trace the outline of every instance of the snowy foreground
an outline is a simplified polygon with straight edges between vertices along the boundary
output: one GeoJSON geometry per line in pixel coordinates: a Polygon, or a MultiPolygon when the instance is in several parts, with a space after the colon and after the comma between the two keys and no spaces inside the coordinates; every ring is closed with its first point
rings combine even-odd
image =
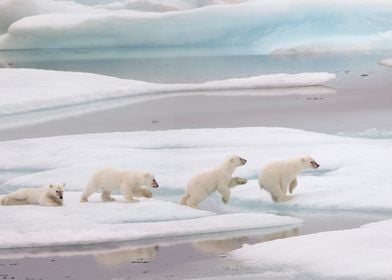
{"type": "MultiPolygon", "coordinates": [[[[315,52],[381,50],[390,49],[392,45],[391,23],[392,3],[387,0],[359,0],[355,1],[321,0],[277,0],[255,1],[234,1],[244,3],[220,5],[211,5],[196,9],[200,5],[181,5],[181,1],[157,1],[141,0],[138,4],[133,1],[121,1],[104,5],[92,6],[66,1],[36,0],[3,0],[0,4],[0,49],[80,48],[129,48],[156,51],[172,48],[176,52],[180,49],[188,50],[192,48],[209,53],[273,54],[286,55],[315,52]]],[[[202,1],[208,3],[214,2],[229,3],[233,1],[202,1]]]]}
{"type": "MultiPolygon", "coordinates": [[[[384,211],[390,212],[392,208],[390,201],[392,176],[390,169],[392,158],[392,139],[367,139],[328,135],[284,128],[236,128],[232,129],[205,129],[97,134],[68,136],[0,142],[1,157],[0,170],[1,192],[8,192],[22,186],[31,186],[54,182],[66,181],[65,207],[51,208],[35,206],[0,206],[0,223],[9,226],[0,228],[0,249],[94,243],[128,240],[168,239],[187,236],[214,234],[244,230],[263,229],[268,233],[298,227],[302,223],[297,219],[267,214],[257,214],[248,212],[262,212],[274,209],[324,209],[330,211],[344,210],[374,212],[384,211]],[[196,172],[219,162],[225,155],[235,153],[247,158],[249,162],[235,173],[250,179],[249,185],[235,188],[228,206],[223,205],[215,194],[206,202],[225,213],[234,210],[229,206],[239,206],[242,214],[219,214],[209,211],[192,209],[175,203],[162,200],[174,195],[178,197],[182,192],[189,177],[196,172]],[[153,191],[156,198],[133,204],[124,203],[120,195],[117,202],[103,203],[99,201],[99,194],[94,195],[90,203],[79,203],[80,190],[85,186],[90,175],[97,167],[110,166],[122,168],[143,168],[154,173],[161,187],[153,191]],[[321,165],[320,169],[307,172],[301,175],[293,200],[287,203],[273,204],[267,194],[259,190],[255,179],[261,166],[273,159],[284,158],[311,153],[321,165]]],[[[338,278],[387,279],[392,277],[391,265],[392,221],[388,220],[350,230],[327,232],[290,238],[245,246],[229,254],[230,258],[253,267],[256,274],[242,275],[235,279],[255,279],[255,275],[272,279],[334,279],[338,278]]],[[[154,253],[154,248],[146,247],[142,253],[148,256],[154,253]]],[[[98,259],[104,263],[111,260],[110,256],[101,255],[98,259]]],[[[141,255],[136,250],[132,254],[141,255]]]]}
{"type": "Polygon", "coordinates": [[[83,244],[95,244],[105,242],[131,241],[167,239],[204,234],[220,233],[251,229],[265,229],[267,233],[293,227],[299,226],[302,222],[298,219],[267,214],[234,214],[216,215],[212,212],[197,210],[171,202],[156,200],[144,200],[138,203],[126,203],[118,196],[119,201],[114,203],[102,203],[98,195],[93,197],[90,203],[79,203],[80,193],[70,192],[66,194],[65,207],[51,208],[36,206],[5,206],[1,207],[0,221],[3,226],[0,230],[0,249],[83,244]]]}
{"type": "Polygon", "coordinates": [[[123,79],[107,76],[86,73],[28,69],[0,69],[0,128],[13,127],[17,125],[27,124],[57,118],[119,106],[129,103],[171,97],[188,95],[267,95],[304,94],[325,94],[336,93],[333,89],[320,86],[331,80],[335,79],[335,74],[325,73],[274,74],[201,83],[175,84],[162,84],[123,79]],[[252,89],[258,91],[245,91],[252,89]]]}
{"type": "Polygon", "coordinates": [[[295,279],[391,279],[392,275],[392,268],[391,264],[392,254],[391,246],[392,242],[392,220],[380,222],[366,225],[356,229],[327,232],[290,238],[252,245],[245,246],[231,254],[231,258],[242,260],[247,264],[271,271],[275,271],[285,276],[285,279],[292,279],[291,275],[297,276],[295,279]]]}

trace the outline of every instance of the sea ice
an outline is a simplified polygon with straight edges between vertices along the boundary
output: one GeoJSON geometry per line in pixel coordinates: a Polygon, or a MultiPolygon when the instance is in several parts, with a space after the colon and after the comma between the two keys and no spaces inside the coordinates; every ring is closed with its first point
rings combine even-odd
{"type": "Polygon", "coordinates": [[[295,279],[390,279],[392,276],[392,266],[389,264],[392,257],[392,252],[390,246],[392,243],[392,220],[370,224],[354,229],[319,233],[246,246],[230,254],[232,258],[241,260],[249,265],[258,267],[270,272],[274,271],[284,276],[296,275],[295,279]]]}
{"type": "Polygon", "coordinates": [[[122,79],[101,75],[85,73],[27,69],[8,69],[0,69],[0,128],[10,127],[78,114],[88,111],[101,110],[108,107],[122,106],[125,102],[131,103],[160,98],[195,94],[212,95],[236,95],[240,94],[265,95],[334,93],[334,90],[324,87],[316,88],[311,86],[321,85],[335,78],[335,74],[323,73],[276,74],[208,82],[196,84],[162,84],[122,79]],[[247,93],[245,89],[258,89],[258,91],[247,93]],[[233,92],[240,89],[243,91],[233,92]],[[284,89],[277,91],[278,88],[284,89]]]}
{"type": "MultiPolygon", "coordinates": [[[[392,139],[365,139],[330,135],[283,128],[234,128],[230,129],[205,129],[96,134],[67,136],[0,142],[2,154],[0,161],[0,170],[8,174],[2,186],[3,191],[10,191],[23,186],[34,186],[54,182],[66,182],[68,190],[82,190],[87,183],[92,173],[98,168],[109,166],[120,168],[136,168],[148,170],[154,174],[161,186],[157,192],[163,195],[167,192],[174,192],[179,196],[183,193],[186,183],[193,174],[216,164],[229,154],[237,154],[247,159],[249,163],[237,170],[235,175],[248,178],[249,184],[233,189],[229,205],[235,205],[254,210],[262,210],[274,208],[293,209],[310,209],[376,211],[390,211],[392,207],[390,202],[392,175],[389,169],[392,163],[392,139]],[[262,166],[272,160],[287,158],[310,153],[321,165],[319,169],[305,172],[299,176],[299,184],[290,202],[276,204],[272,203],[269,194],[260,190],[257,184],[257,175],[262,166]],[[17,172],[21,170],[32,170],[29,174],[17,172]],[[10,179],[10,174],[15,169],[15,176],[10,179]]],[[[212,195],[211,202],[219,205],[223,204],[212,195]]]]}
{"type": "Polygon", "coordinates": [[[91,202],[79,203],[80,192],[66,192],[64,207],[45,207],[32,205],[14,206],[1,206],[0,224],[5,225],[0,228],[0,249],[10,249],[31,247],[73,245],[80,244],[94,244],[106,242],[131,241],[136,241],[152,239],[176,238],[204,234],[210,234],[253,229],[263,229],[270,232],[301,226],[301,222],[299,219],[268,214],[257,214],[247,213],[216,215],[211,212],[198,210],[171,202],[152,199],[142,201],[138,203],[125,203],[120,196],[115,197],[120,201],[109,203],[100,202],[99,195],[93,195],[91,202]]]}
{"type": "Polygon", "coordinates": [[[379,64],[382,65],[388,66],[392,66],[392,58],[388,58],[390,59],[384,59],[379,61],[379,64]]]}

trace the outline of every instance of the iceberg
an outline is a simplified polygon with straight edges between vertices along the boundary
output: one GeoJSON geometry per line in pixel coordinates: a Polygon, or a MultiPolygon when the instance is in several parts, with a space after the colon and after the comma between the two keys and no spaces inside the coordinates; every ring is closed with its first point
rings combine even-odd
{"type": "MultiPolygon", "coordinates": [[[[277,280],[283,276],[288,279],[390,279],[392,275],[392,269],[390,262],[392,255],[389,245],[392,241],[392,219],[386,221],[368,224],[356,229],[319,233],[246,246],[231,253],[231,258],[244,261],[248,265],[254,266],[275,274],[277,280]]],[[[261,272],[258,277],[263,278],[261,272]]]]}
{"type": "MultiPolygon", "coordinates": [[[[252,1],[230,5],[211,5],[200,8],[167,12],[141,12],[125,9],[113,10],[88,6],[71,13],[67,13],[60,11],[23,17],[15,16],[15,21],[9,27],[7,32],[0,37],[0,49],[81,48],[121,48],[142,49],[147,52],[168,49],[183,50],[196,49],[205,54],[213,53],[226,54],[289,54],[362,50],[390,50],[392,46],[392,3],[387,0],[332,1],[322,0],[269,0],[265,1],[252,1]]],[[[18,13],[15,5],[15,9],[6,13],[12,15],[18,13]]]]}
{"type": "Polygon", "coordinates": [[[38,206],[1,206],[1,212],[0,223],[8,226],[0,228],[0,249],[10,249],[36,247],[91,244],[126,241],[140,241],[176,238],[206,234],[212,234],[254,229],[266,230],[267,233],[300,226],[302,221],[295,218],[279,216],[268,214],[258,214],[246,213],[217,215],[211,212],[198,210],[171,202],[152,199],[148,200],[143,200],[138,203],[125,203],[120,196],[117,202],[109,203],[102,203],[98,195],[92,197],[89,203],[79,203],[80,192],[66,192],[64,207],[49,208],[38,206]],[[29,215],[25,216],[28,210],[29,215]]]}
{"type": "MultiPolygon", "coordinates": [[[[81,191],[87,183],[91,175],[96,169],[109,166],[115,168],[144,169],[154,173],[161,187],[156,191],[159,197],[167,197],[178,202],[187,182],[192,175],[219,162],[228,154],[237,154],[249,160],[246,166],[237,170],[235,175],[249,179],[248,185],[233,188],[230,202],[231,206],[253,211],[292,210],[353,211],[382,213],[392,209],[390,202],[392,175],[389,169],[392,163],[392,139],[370,139],[322,134],[284,128],[262,128],[201,129],[160,131],[148,131],[77,135],[0,142],[1,157],[0,162],[0,173],[5,173],[1,189],[5,192],[12,191],[22,186],[35,186],[55,182],[67,182],[67,191],[81,191]],[[322,165],[319,169],[302,173],[299,179],[299,185],[295,191],[293,199],[286,203],[274,204],[267,192],[260,190],[257,184],[258,171],[271,160],[286,158],[310,153],[322,165]]],[[[226,207],[221,202],[218,195],[212,195],[202,209],[224,207],[213,212],[225,212],[226,207]]]]}
{"type": "Polygon", "coordinates": [[[189,95],[237,95],[241,94],[260,95],[311,94],[317,93],[326,94],[335,93],[335,90],[324,87],[312,87],[322,85],[336,78],[335,74],[327,73],[275,74],[200,83],[176,84],[162,84],[122,79],[101,75],[85,73],[27,69],[8,69],[0,69],[0,128],[13,127],[17,125],[23,125],[100,110],[110,107],[122,106],[125,102],[129,103],[169,97],[189,95]],[[256,89],[258,91],[234,91],[237,90],[249,90],[256,89]]]}

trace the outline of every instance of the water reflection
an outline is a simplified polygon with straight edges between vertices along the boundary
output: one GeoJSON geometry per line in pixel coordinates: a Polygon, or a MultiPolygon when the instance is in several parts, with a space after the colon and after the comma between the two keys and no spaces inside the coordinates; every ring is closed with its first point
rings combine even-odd
{"type": "Polygon", "coordinates": [[[264,242],[273,240],[277,239],[286,238],[299,235],[299,228],[293,228],[293,229],[277,232],[272,233],[253,236],[246,236],[230,238],[225,239],[205,240],[192,243],[193,248],[198,251],[209,254],[220,255],[228,253],[232,251],[241,248],[245,244],[252,244],[264,242]]]}
{"type": "Polygon", "coordinates": [[[124,249],[96,254],[95,257],[97,262],[105,266],[110,267],[116,267],[124,264],[135,263],[147,263],[153,259],[154,259],[157,253],[159,246],[155,245],[155,246],[126,249],[124,249]]]}

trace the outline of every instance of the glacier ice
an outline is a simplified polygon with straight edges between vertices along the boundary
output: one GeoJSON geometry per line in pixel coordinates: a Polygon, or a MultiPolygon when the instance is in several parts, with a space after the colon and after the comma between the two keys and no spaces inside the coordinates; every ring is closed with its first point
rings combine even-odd
{"type": "MultiPolygon", "coordinates": [[[[0,49],[65,48],[103,48],[120,47],[154,49],[177,48],[197,48],[207,52],[218,49],[221,54],[232,52],[247,54],[253,53],[262,54],[290,54],[335,51],[390,49],[392,45],[392,2],[385,0],[334,1],[320,0],[269,0],[267,1],[253,1],[230,5],[211,5],[202,8],[161,13],[157,12],[139,12],[131,10],[112,10],[88,6],[89,11],[78,11],[71,13],[59,12],[26,17],[13,22],[6,33],[0,37],[0,49]]],[[[10,10],[9,14],[18,13],[10,10]]]]}

